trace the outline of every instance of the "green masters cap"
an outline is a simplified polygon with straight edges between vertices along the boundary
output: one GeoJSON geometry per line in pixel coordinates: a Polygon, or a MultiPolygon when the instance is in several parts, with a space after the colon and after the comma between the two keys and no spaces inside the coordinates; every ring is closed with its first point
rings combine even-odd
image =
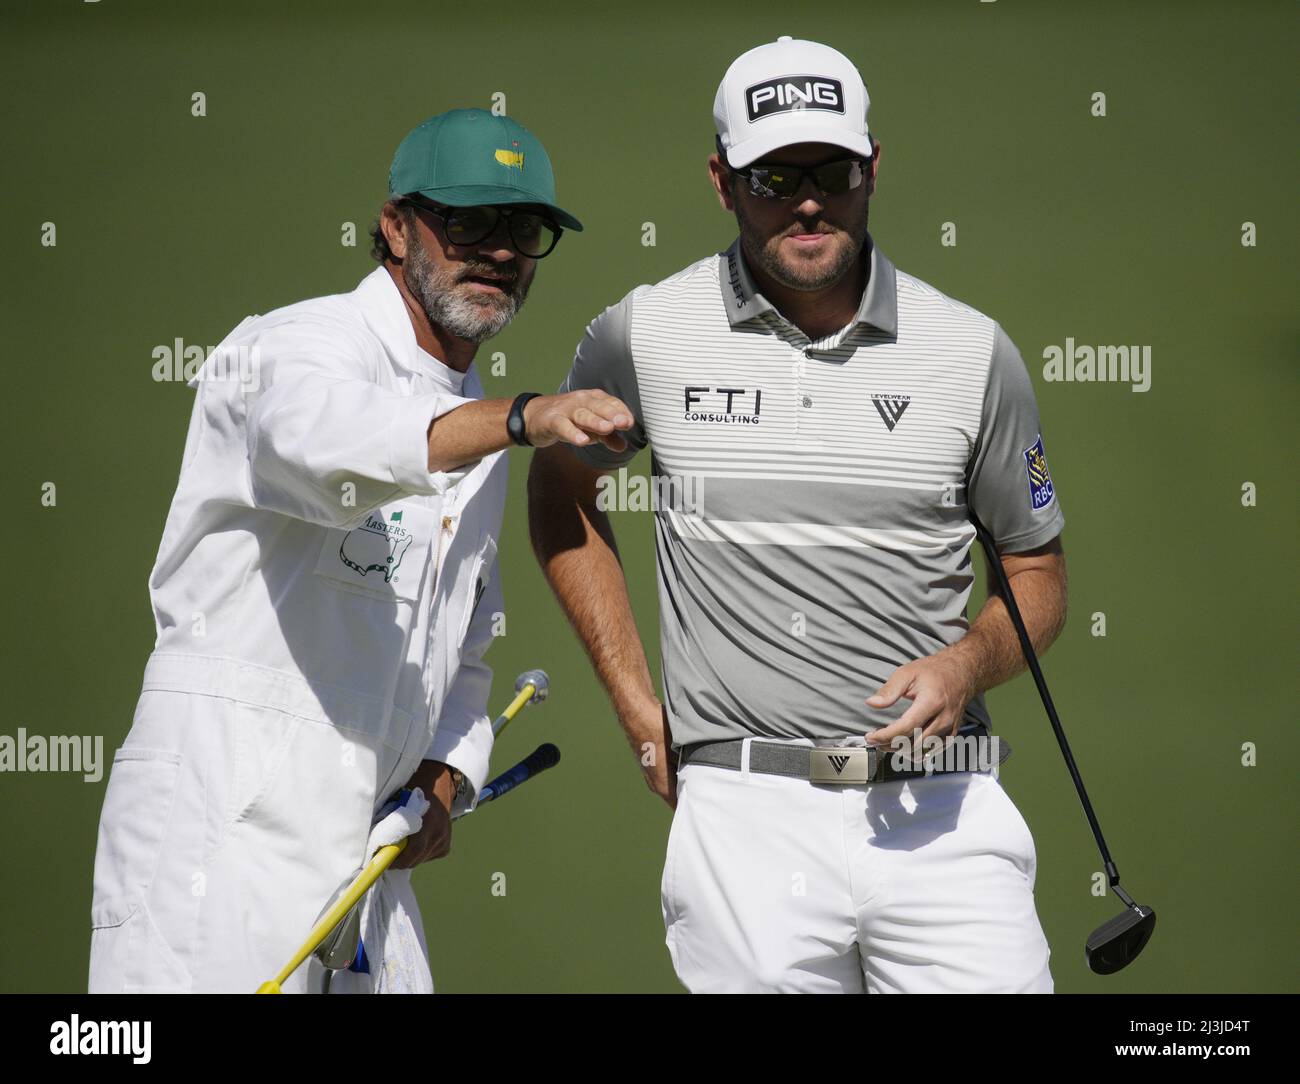
{"type": "Polygon", "coordinates": [[[541,204],[549,207],[561,226],[580,232],[583,227],[577,219],[556,205],[554,178],[549,156],[535,136],[515,120],[480,109],[456,109],[434,116],[411,131],[397,148],[389,175],[389,193],[394,196],[417,193],[450,206],[527,203],[541,204]]]}

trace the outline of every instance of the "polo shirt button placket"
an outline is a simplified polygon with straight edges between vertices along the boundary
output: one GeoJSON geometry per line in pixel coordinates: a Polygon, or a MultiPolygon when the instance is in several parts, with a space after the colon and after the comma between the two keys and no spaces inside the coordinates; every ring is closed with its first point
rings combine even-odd
{"type": "MultiPolygon", "coordinates": [[[[803,394],[802,384],[804,375],[804,363],[796,347],[791,347],[795,357],[791,364],[791,371],[792,381],[791,392],[796,408],[802,402],[803,394]]],[[[796,409],[793,420],[796,442],[800,437],[800,419],[799,410],[796,409]]]]}

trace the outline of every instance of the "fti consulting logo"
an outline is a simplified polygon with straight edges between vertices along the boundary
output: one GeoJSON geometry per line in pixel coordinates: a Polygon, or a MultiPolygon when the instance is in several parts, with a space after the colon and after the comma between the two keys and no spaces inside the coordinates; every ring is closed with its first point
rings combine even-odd
{"type": "Polygon", "coordinates": [[[1054,490],[1043,447],[1041,435],[1039,435],[1034,444],[1023,452],[1030,492],[1031,503],[1034,510],[1046,507],[1054,498],[1054,490]]]}
{"type": "Polygon", "coordinates": [[[412,533],[401,525],[403,512],[395,511],[386,524],[381,516],[371,513],[361,526],[348,532],[341,544],[339,554],[344,564],[364,577],[371,572],[379,572],[386,583],[392,581],[412,540],[412,533]]]}
{"type": "Polygon", "coordinates": [[[688,386],[683,389],[684,401],[684,420],[690,422],[711,422],[729,424],[759,424],[763,391],[758,388],[688,386]]]}

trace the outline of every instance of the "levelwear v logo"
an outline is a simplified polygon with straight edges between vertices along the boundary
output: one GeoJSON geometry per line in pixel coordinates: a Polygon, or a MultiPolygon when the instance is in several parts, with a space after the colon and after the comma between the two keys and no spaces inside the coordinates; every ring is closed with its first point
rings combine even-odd
{"type": "Polygon", "coordinates": [[[901,395],[873,395],[872,400],[888,430],[892,432],[911,400],[911,396],[901,395]]]}
{"type": "Polygon", "coordinates": [[[828,759],[834,768],[837,775],[842,773],[843,769],[848,763],[850,758],[846,755],[829,755],[828,759]]]}

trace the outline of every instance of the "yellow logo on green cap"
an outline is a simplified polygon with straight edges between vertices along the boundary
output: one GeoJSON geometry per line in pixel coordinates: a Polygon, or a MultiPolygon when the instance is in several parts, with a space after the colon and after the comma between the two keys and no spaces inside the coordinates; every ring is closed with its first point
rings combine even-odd
{"type": "Polygon", "coordinates": [[[522,170],[524,163],[524,153],[519,151],[510,151],[503,149],[498,149],[495,153],[495,160],[508,167],[518,168],[522,170]]]}

